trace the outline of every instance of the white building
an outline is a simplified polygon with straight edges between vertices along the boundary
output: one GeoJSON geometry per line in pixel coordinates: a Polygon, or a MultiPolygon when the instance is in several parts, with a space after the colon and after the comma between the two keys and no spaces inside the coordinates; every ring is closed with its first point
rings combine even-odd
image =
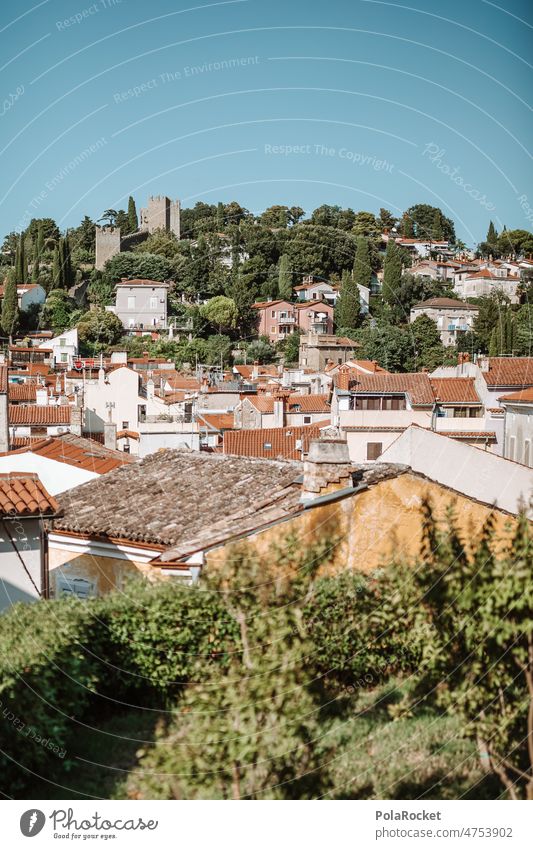
{"type": "Polygon", "coordinates": [[[432,298],[412,306],[410,313],[410,323],[414,322],[420,315],[426,315],[436,323],[442,343],[446,345],[455,345],[461,334],[472,330],[475,319],[480,311],[477,306],[458,300],[447,298],[432,298]]]}
{"type": "Polygon", "coordinates": [[[38,347],[46,349],[52,349],[52,353],[53,367],[59,367],[72,369],[78,354],[78,331],[76,327],[65,331],[59,335],[43,342],[38,347]]]}
{"type": "MultiPolygon", "coordinates": [[[[504,457],[522,464],[531,468],[533,467],[533,387],[516,392],[501,396],[499,400],[505,410],[504,419],[504,457]]],[[[533,486],[530,494],[533,495],[533,486]]]]}

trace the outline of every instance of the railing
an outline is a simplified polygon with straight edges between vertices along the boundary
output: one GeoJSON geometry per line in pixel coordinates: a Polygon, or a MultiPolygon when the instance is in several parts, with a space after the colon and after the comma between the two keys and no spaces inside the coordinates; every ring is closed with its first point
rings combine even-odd
{"type": "Polygon", "coordinates": [[[295,317],[285,316],[279,316],[278,319],[278,323],[281,324],[292,324],[296,323],[296,319],[295,317]]]}

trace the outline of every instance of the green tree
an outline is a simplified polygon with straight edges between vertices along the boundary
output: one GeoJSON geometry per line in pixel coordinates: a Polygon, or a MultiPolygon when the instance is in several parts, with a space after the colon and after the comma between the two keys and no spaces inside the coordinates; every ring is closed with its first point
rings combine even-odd
{"type": "Polygon", "coordinates": [[[377,220],[380,231],[391,230],[396,224],[397,220],[388,209],[384,208],[380,208],[379,216],[377,220]]]}
{"type": "Polygon", "coordinates": [[[19,238],[15,260],[15,273],[18,285],[28,282],[28,271],[25,253],[25,245],[24,234],[21,234],[19,238]]]}
{"type": "Polygon", "coordinates": [[[261,364],[268,364],[273,362],[276,357],[276,350],[269,342],[267,337],[263,337],[249,343],[246,349],[246,357],[247,363],[252,363],[256,361],[261,364]]]}
{"type": "Polygon", "coordinates": [[[359,325],[360,307],[360,301],[359,290],[351,272],[344,271],[342,276],[340,292],[335,309],[335,323],[338,328],[355,328],[359,325]]]}
{"type": "Polygon", "coordinates": [[[297,365],[299,362],[299,346],[302,333],[299,329],[287,335],[285,339],[278,343],[281,350],[284,356],[285,365],[297,365]]]}
{"type": "Polygon", "coordinates": [[[124,333],[123,325],[119,318],[111,312],[103,310],[94,310],[84,314],[77,324],[80,343],[88,352],[93,354],[101,352],[110,346],[116,344],[124,333]]]}
{"type": "Polygon", "coordinates": [[[63,288],[62,283],[62,266],[60,252],[60,245],[56,244],[54,248],[53,254],[52,273],[52,285],[53,289],[59,289],[63,288]]]}
{"type": "Polygon", "coordinates": [[[328,761],[330,749],[319,751],[316,742],[320,736],[320,706],[323,688],[310,672],[308,659],[312,654],[312,644],[303,620],[303,607],[320,563],[325,561],[334,542],[324,526],[322,544],[303,551],[295,539],[288,537],[261,559],[244,546],[235,546],[225,563],[213,570],[207,582],[207,588],[219,592],[230,615],[240,631],[240,651],[234,653],[227,668],[215,667],[208,683],[187,687],[178,718],[140,763],[140,767],[130,782],[129,795],[163,798],[196,799],[259,799],[263,798],[294,799],[316,798],[329,788],[329,778],[323,763],[328,761]]]}
{"type": "Polygon", "coordinates": [[[398,247],[393,239],[389,238],[387,242],[386,254],[385,254],[383,278],[382,293],[385,302],[394,308],[397,303],[398,296],[398,292],[400,288],[402,276],[402,257],[398,247]]]}
{"type": "Polygon", "coordinates": [[[455,230],[453,221],[444,215],[440,209],[427,204],[416,204],[408,209],[406,213],[414,224],[414,237],[421,239],[435,238],[434,231],[438,214],[439,228],[438,232],[443,233],[440,238],[453,242],[455,241],[455,230]]]}
{"type": "Polygon", "coordinates": [[[266,209],[260,216],[260,221],[262,225],[271,228],[286,228],[289,223],[289,212],[288,207],[280,205],[275,205],[266,209]]]}
{"type": "Polygon", "coordinates": [[[238,315],[238,310],[235,303],[232,299],[225,296],[216,296],[205,303],[201,308],[201,313],[206,320],[214,327],[218,329],[220,335],[223,329],[230,330],[236,327],[238,315]]]}
{"type": "Polygon", "coordinates": [[[497,245],[498,234],[492,220],[489,223],[486,241],[489,245],[497,245]]]}
{"type": "Polygon", "coordinates": [[[473,330],[477,338],[481,341],[483,348],[482,353],[487,353],[491,344],[491,339],[497,345],[496,336],[493,336],[494,329],[504,322],[504,316],[510,306],[509,299],[500,292],[496,292],[488,296],[484,296],[478,299],[477,303],[478,309],[478,314],[474,321],[473,330]]]}
{"type": "Polygon", "coordinates": [[[357,240],[356,254],[354,263],[353,276],[356,284],[370,288],[372,277],[372,269],[370,255],[369,244],[368,239],[360,236],[357,240]]]}
{"type": "Polygon", "coordinates": [[[378,235],[380,228],[373,213],[362,211],[355,213],[353,228],[354,234],[358,236],[375,237],[378,235]]]}
{"type": "Polygon", "coordinates": [[[423,609],[435,634],[435,639],[427,645],[424,660],[428,670],[426,688],[436,693],[440,704],[460,718],[464,735],[476,740],[484,765],[496,774],[511,799],[533,798],[533,754],[530,742],[533,736],[533,580],[531,566],[533,559],[533,543],[530,523],[522,513],[510,540],[508,535],[502,538],[496,531],[494,517],[490,514],[480,533],[472,539],[465,540],[460,533],[453,510],[449,511],[445,525],[435,522],[430,503],[424,504],[424,535],[422,561],[416,572],[416,581],[423,594],[423,609]]]}
{"type": "Polygon", "coordinates": [[[53,330],[54,333],[57,334],[72,326],[74,317],[77,310],[77,305],[75,300],[69,296],[65,289],[52,289],[48,294],[46,300],[41,309],[40,323],[42,327],[53,330]]]}
{"type": "Polygon", "coordinates": [[[38,241],[36,241],[34,246],[33,255],[32,267],[31,280],[35,283],[39,281],[40,269],[40,256],[39,252],[38,241]]]}
{"type": "Polygon", "coordinates": [[[18,328],[20,317],[19,313],[17,287],[17,279],[16,274],[13,270],[9,270],[6,279],[4,290],[4,296],[2,301],[1,318],[1,324],[3,332],[11,339],[16,332],[18,328]]]}
{"type": "Polygon", "coordinates": [[[137,231],[139,227],[135,201],[133,197],[129,195],[128,202],[128,209],[127,211],[129,232],[132,233],[137,231]]]}
{"type": "Polygon", "coordinates": [[[360,356],[365,359],[374,360],[384,368],[392,372],[402,372],[409,371],[412,363],[413,351],[412,339],[408,331],[400,327],[384,322],[379,322],[374,326],[366,325],[352,334],[353,338],[362,345],[360,356]]]}
{"type": "Polygon", "coordinates": [[[279,264],[278,287],[278,297],[287,300],[291,301],[293,296],[292,281],[292,276],[289,257],[284,253],[280,258],[279,264]]]}
{"type": "Polygon", "coordinates": [[[411,337],[412,347],[412,369],[417,372],[422,368],[426,368],[432,371],[443,363],[445,352],[436,323],[428,315],[420,315],[409,326],[409,332],[411,337]]]}

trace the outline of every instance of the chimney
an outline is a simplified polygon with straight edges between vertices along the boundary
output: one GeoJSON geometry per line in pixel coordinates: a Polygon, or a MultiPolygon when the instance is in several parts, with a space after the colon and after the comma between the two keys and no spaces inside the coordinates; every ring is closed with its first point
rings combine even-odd
{"type": "Polygon", "coordinates": [[[77,436],[82,436],[83,415],[83,410],[81,406],[76,405],[71,408],[70,431],[73,434],[77,436]]]}
{"type": "Polygon", "coordinates": [[[152,378],[151,378],[147,381],[146,386],[146,390],[147,400],[153,401],[154,399],[155,390],[155,386],[154,382],[152,378]]]}
{"type": "Polygon", "coordinates": [[[301,500],[308,501],[330,492],[352,486],[351,465],[347,442],[339,438],[331,439],[316,439],[310,441],[308,453],[304,463],[304,470],[301,500]]]}
{"type": "Polygon", "coordinates": [[[273,409],[274,417],[274,427],[284,427],[286,423],[286,396],[280,392],[274,395],[273,409]]]}
{"type": "Polygon", "coordinates": [[[110,449],[116,450],[117,446],[117,428],[114,422],[109,421],[104,423],[104,444],[105,448],[110,449]]]}
{"type": "Polygon", "coordinates": [[[48,391],[46,386],[39,386],[36,390],[36,402],[37,406],[48,406],[48,391]]]}
{"type": "Polygon", "coordinates": [[[259,362],[256,360],[255,362],[254,360],[251,376],[253,380],[256,380],[259,376],[259,362]]]}

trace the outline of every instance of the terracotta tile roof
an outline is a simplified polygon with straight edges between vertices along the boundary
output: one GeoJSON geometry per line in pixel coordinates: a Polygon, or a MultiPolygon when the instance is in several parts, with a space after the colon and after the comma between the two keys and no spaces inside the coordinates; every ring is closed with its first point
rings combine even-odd
{"type": "Polygon", "coordinates": [[[90,535],[149,543],[164,547],[187,544],[187,540],[197,537],[209,542],[214,539],[216,527],[227,526],[234,532],[248,520],[253,528],[258,513],[274,503],[276,511],[298,507],[301,487],[292,483],[300,472],[298,465],[251,458],[236,458],[223,455],[165,449],[147,456],[142,461],[126,465],[99,478],[63,493],[57,500],[65,514],[54,522],[55,529],[90,535]]]}
{"type": "Polygon", "coordinates": [[[323,300],[310,300],[292,304],[293,308],[299,310],[306,309],[311,307],[320,306],[322,310],[334,312],[334,309],[332,305],[323,300]]]}
{"type": "Polygon", "coordinates": [[[507,357],[491,357],[489,360],[489,371],[482,371],[482,376],[488,386],[495,386],[509,387],[514,386],[522,388],[533,386],[533,357],[523,357],[519,358],[507,357]]]}
{"type": "MultiPolygon", "coordinates": [[[[330,413],[329,396],[326,394],[316,394],[304,395],[292,394],[287,397],[286,413],[330,413]]],[[[259,396],[248,397],[251,404],[255,406],[260,412],[268,414],[274,412],[274,404],[275,398],[271,395],[257,395],[259,396]]]]}
{"type": "Polygon", "coordinates": [[[533,386],[504,396],[500,396],[498,400],[506,402],[516,402],[533,403],[533,386]]]}
{"type": "Polygon", "coordinates": [[[136,458],[122,452],[106,448],[102,445],[92,440],[69,433],[32,441],[26,446],[15,451],[8,452],[8,454],[29,452],[60,462],[100,474],[104,474],[127,463],[135,462],[136,458]]]}
{"type": "Polygon", "coordinates": [[[250,380],[256,367],[259,376],[278,376],[278,370],[276,366],[268,365],[270,366],[259,365],[255,367],[252,365],[237,365],[233,367],[243,379],[250,380]]]}
{"type": "Polygon", "coordinates": [[[453,377],[449,378],[431,378],[430,381],[436,400],[446,403],[481,405],[481,401],[476,391],[474,378],[466,378],[453,377]]]}
{"type": "Polygon", "coordinates": [[[234,418],[233,413],[211,414],[204,413],[198,416],[200,426],[205,423],[212,428],[219,431],[232,429],[234,426],[234,418]]]}
{"type": "Polygon", "coordinates": [[[173,390],[183,390],[198,391],[201,386],[200,382],[195,378],[179,375],[175,376],[173,375],[168,377],[167,381],[173,390]]]}
{"type": "Polygon", "coordinates": [[[34,405],[30,406],[16,405],[9,405],[9,409],[8,416],[10,425],[40,425],[38,426],[66,425],[70,424],[71,407],[67,405],[56,406],[46,405],[47,406],[34,405]]]}
{"type": "Polygon", "coordinates": [[[367,375],[361,372],[354,372],[350,374],[340,374],[336,376],[335,381],[339,389],[348,390],[355,393],[374,394],[404,393],[408,395],[413,406],[429,406],[434,404],[434,396],[429,377],[426,373],[378,374],[367,375]]]}
{"type": "Polygon", "coordinates": [[[0,475],[0,516],[4,517],[23,516],[50,516],[56,514],[58,510],[57,501],[46,490],[36,474],[9,473],[0,475]]]}
{"type": "Polygon", "coordinates": [[[190,391],[180,390],[178,391],[168,392],[158,395],[165,404],[170,405],[183,402],[191,395],[190,391]]]}
{"type": "Polygon", "coordinates": [[[437,431],[442,435],[454,439],[472,439],[495,440],[496,436],[495,432],[489,431],[437,431]]]}
{"type": "Polygon", "coordinates": [[[33,382],[26,382],[24,383],[9,383],[8,389],[9,401],[36,401],[37,384],[33,382]]]}
{"type": "Polygon", "coordinates": [[[8,391],[8,367],[5,365],[0,365],[0,394],[6,394],[8,391]]]}
{"type": "MultiPolygon", "coordinates": [[[[137,441],[141,438],[138,432],[127,429],[123,429],[118,431],[116,435],[117,439],[128,438],[133,439],[137,441]]],[[[123,452],[117,452],[119,453],[123,455],[123,452]]],[[[131,456],[126,454],[125,456],[131,456]]]]}
{"type": "Polygon", "coordinates": [[[302,451],[307,452],[310,440],[320,437],[320,427],[326,427],[330,421],[326,421],[312,425],[243,430],[227,430],[223,436],[223,450],[225,454],[276,459],[300,460],[302,456],[302,451]],[[298,449],[297,445],[298,440],[301,444],[298,449]]]}
{"type": "Polygon", "coordinates": [[[516,282],[520,279],[518,275],[503,277],[494,273],[487,269],[484,269],[477,272],[473,272],[469,274],[466,279],[488,279],[503,282],[511,280],[511,281],[516,282]]]}
{"type": "Polygon", "coordinates": [[[292,308],[293,304],[289,301],[283,300],[284,299],[275,300],[263,302],[257,302],[251,305],[253,308],[260,309],[267,308],[279,304],[284,303],[289,304],[292,308]]]}
{"type": "Polygon", "coordinates": [[[457,299],[445,298],[432,298],[422,302],[420,302],[414,305],[411,309],[427,308],[444,309],[479,310],[478,306],[457,299]]]}
{"type": "Polygon", "coordinates": [[[348,373],[352,370],[357,373],[362,370],[371,373],[376,373],[389,374],[390,372],[383,368],[375,361],[357,359],[350,359],[348,362],[341,365],[332,364],[329,368],[337,368],[339,373],[348,373]]]}
{"type": "Polygon", "coordinates": [[[10,345],[8,350],[12,353],[38,353],[43,355],[46,354],[53,354],[53,348],[37,347],[29,347],[14,345],[10,345]]]}

